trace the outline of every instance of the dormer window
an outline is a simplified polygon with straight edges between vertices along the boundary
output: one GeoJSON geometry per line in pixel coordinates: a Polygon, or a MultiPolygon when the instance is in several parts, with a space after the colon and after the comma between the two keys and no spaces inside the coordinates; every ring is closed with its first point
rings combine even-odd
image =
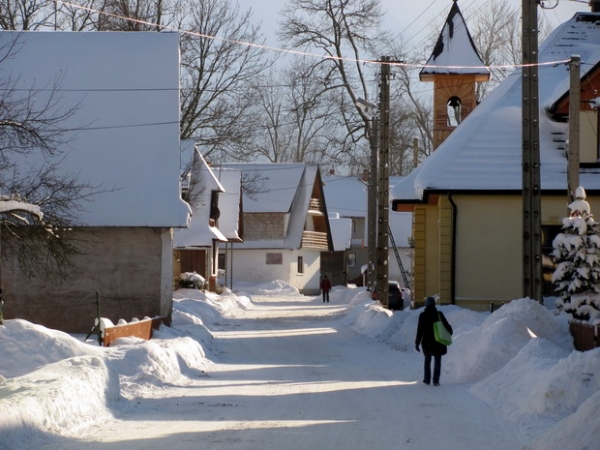
{"type": "Polygon", "coordinates": [[[211,195],[210,212],[210,218],[211,226],[216,226],[216,224],[220,216],[220,211],[218,207],[218,204],[219,192],[215,191],[212,191],[211,195]]]}
{"type": "Polygon", "coordinates": [[[448,100],[447,107],[447,125],[450,127],[456,127],[460,124],[461,120],[461,112],[462,104],[460,98],[453,96],[448,100]]]}

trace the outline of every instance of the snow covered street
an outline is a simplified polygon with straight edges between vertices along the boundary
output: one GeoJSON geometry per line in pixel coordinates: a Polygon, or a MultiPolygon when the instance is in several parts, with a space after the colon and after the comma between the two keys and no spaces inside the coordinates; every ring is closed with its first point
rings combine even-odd
{"type": "Polygon", "coordinates": [[[1,425],[0,449],[185,449],[397,449],[418,450],[441,449],[506,450],[550,448],[545,433],[560,446],[553,429],[568,439],[586,429],[592,434],[598,431],[598,419],[589,416],[598,403],[598,380],[592,379],[582,388],[573,388],[568,396],[555,379],[573,384],[580,369],[589,375],[598,364],[598,352],[573,353],[544,339],[524,338],[513,319],[515,312],[528,321],[538,334],[560,329],[545,309],[527,300],[516,301],[513,312],[506,306],[492,315],[448,307],[441,307],[455,328],[456,341],[443,361],[441,387],[420,384],[423,356],[413,350],[414,328],[419,311],[390,312],[380,307],[359,290],[335,288],[329,304],[323,304],[320,298],[278,293],[271,295],[206,296],[194,290],[179,290],[175,303],[173,329],[161,329],[151,341],[123,339],[108,349],[82,343],[64,334],[11,320],[3,330],[0,326],[0,339],[19,335],[13,344],[8,338],[0,352],[0,374],[9,373],[6,360],[13,359],[13,378],[0,379],[0,417],[11,419],[1,425]],[[34,348],[44,341],[63,351],[60,355],[50,348],[30,355],[17,351],[17,341],[34,348]],[[539,366],[552,377],[550,384],[538,373],[527,372],[527,362],[512,364],[520,358],[539,366]],[[494,351],[489,350],[487,339],[504,341],[494,351]],[[580,422],[569,427],[559,421],[564,416],[580,422]],[[511,366],[515,379],[502,372],[502,366],[511,366]],[[565,376],[553,368],[553,364],[571,372],[565,376]],[[495,319],[481,335],[486,320],[495,319]],[[581,415],[572,414],[583,403],[581,415]],[[473,381],[461,383],[467,373],[473,381]],[[588,393],[596,401],[585,403],[588,393]],[[535,397],[545,397],[543,407],[535,397]],[[188,298],[195,291],[198,298],[188,298]]]}
{"type": "Polygon", "coordinates": [[[262,449],[266,450],[331,448],[336,449],[398,448],[431,449],[442,441],[447,449],[518,449],[510,426],[502,424],[492,410],[475,397],[464,394],[464,386],[441,386],[437,388],[418,384],[421,354],[400,352],[358,334],[339,324],[339,315],[346,305],[323,305],[317,297],[252,297],[256,306],[243,317],[220,322],[213,334],[219,356],[206,377],[183,386],[167,386],[145,394],[126,416],[95,426],[90,434],[70,442],[62,442],[43,448],[80,449],[84,440],[86,449],[116,448],[126,443],[128,449],[262,449]]]}

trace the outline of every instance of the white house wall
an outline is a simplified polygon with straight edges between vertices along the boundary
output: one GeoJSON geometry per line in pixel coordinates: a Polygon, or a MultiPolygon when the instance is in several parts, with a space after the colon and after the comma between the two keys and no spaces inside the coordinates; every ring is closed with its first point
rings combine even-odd
{"type": "Polygon", "coordinates": [[[227,274],[227,280],[232,276],[234,290],[236,281],[259,283],[280,280],[290,284],[306,294],[318,294],[319,290],[320,262],[320,251],[303,249],[295,250],[235,249],[235,243],[232,258],[231,252],[227,251],[227,257],[232,259],[232,274],[227,274]],[[282,265],[266,264],[266,253],[282,253],[282,265]],[[299,274],[297,270],[298,256],[302,256],[304,265],[304,274],[299,274]]]}

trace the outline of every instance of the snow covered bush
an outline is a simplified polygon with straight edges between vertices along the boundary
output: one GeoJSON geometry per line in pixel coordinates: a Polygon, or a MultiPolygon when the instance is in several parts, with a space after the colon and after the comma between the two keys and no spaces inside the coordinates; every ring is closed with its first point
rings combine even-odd
{"type": "Polygon", "coordinates": [[[205,289],[206,280],[200,275],[195,272],[185,272],[180,275],[179,283],[181,287],[188,288],[205,289]]]}
{"type": "Polygon", "coordinates": [[[600,267],[598,255],[600,244],[600,238],[597,223],[592,216],[589,205],[585,200],[585,191],[580,186],[576,192],[577,199],[569,205],[571,211],[570,216],[563,219],[562,233],[558,234],[553,243],[553,255],[557,263],[557,267],[552,278],[556,291],[561,295],[557,300],[557,309],[568,314],[574,319],[596,324],[600,323],[600,267]]]}

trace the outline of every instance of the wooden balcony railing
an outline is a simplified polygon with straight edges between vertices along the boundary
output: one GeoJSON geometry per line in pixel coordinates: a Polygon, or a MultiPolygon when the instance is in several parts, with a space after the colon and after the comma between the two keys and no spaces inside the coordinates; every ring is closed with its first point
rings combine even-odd
{"type": "Polygon", "coordinates": [[[323,232],[308,231],[304,231],[302,237],[302,248],[312,248],[321,249],[327,252],[328,248],[327,234],[323,232]]]}

